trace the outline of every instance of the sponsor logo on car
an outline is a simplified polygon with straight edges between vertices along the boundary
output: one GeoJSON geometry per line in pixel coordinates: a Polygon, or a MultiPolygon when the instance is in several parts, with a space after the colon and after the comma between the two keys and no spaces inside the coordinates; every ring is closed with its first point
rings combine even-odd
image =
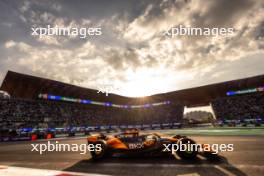
{"type": "Polygon", "coordinates": [[[142,143],[129,143],[128,145],[129,149],[140,149],[144,147],[144,144],[142,143]]]}

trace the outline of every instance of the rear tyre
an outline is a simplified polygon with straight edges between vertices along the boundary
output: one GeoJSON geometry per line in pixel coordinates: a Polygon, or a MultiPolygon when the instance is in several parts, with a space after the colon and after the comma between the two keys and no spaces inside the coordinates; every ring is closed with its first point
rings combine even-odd
{"type": "Polygon", "coordinates": [[[178,156],[182,159],[187,160],[195,159],[198,153],[198,151],[194,148],[196,147],[189,147],[190,150],[188,150],[188,145],[191,146],[190,144],[196,144],[195,141],[192,140],[188,138],[182,138],[180,139],[179,139],[177,143],[179,148],[176,152],[178,156]],[[182,145],[184,150],[180,150],[180,145],[182,145]]]}
{"type": "Polygon", "coordinates": [[[220,157],[216,154],[214,154],[211,152],[204,151],[202,154],[202,156],[206,157],[208,160],[218,160],[219,158],[220,157]]]}
{"type": "Polygon", "coordinates": [[[92,157],[92,159],[96,160],[99,159],[103,158],[106,154],[107,149],[107,145],[105,141],[101,140],[97,141],[93,143],[95,147],[96,145],[100,144],[101,148],[101,150],[96,150],[97,149],[96,146],[94,151],[92,151],[90,152],[92,157]]]}

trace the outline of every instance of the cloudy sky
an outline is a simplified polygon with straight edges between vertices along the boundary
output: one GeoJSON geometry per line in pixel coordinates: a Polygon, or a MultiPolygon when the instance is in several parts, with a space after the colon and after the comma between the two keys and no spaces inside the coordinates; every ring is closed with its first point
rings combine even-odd
{"type": "Polygon", "coordinates": [[[171,91],[257,75],[264,74],[264,2],[259,0],[183,0],[138,0],[72,0],[45,1],[0,0],[0,84],[8,70],[34,75],[95,89],[103,85],[113,85],[115,93],[128,96],[141,96],[171,91]],[[43,27],[49,25],[63,27],[102,27],[102,36],[91,36],[81,40],[79,37],[49,36],[41,38],[31,35],[31,27],[43,27]],[[232,36],[220,36],[216,37],[204,36],[181,36],[169,38],[162,35],[166,30],[179,25],[195,27],[226,28],[232,27],[236,30],[232,36]]]}

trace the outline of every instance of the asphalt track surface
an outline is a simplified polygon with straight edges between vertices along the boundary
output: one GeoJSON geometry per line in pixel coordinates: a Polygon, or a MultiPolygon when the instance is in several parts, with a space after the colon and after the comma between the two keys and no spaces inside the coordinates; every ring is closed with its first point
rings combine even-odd
{"type": "MultiPolygon", "coordinates": [[[[223,144],[234,143],[234,152],[222,152],[219,159],[211,161],[203,157],[199,157],[193,161],[185,161],[171,157],[151,157],[143,158],[139,157],[133,158],[107,158],[95,162],[90,159],[90,154],[82,155],[78,152],[49,152],[41,155],[37,152],[32,152],[32,143],[47,143],[47,141],[25,142],[18,142],[0,143],[0,165],[15,166],[31,168],[49,169],[76,172],[90,173],[110,175],[127,176],[174,176],[178,175],[195,176],[236,175],[264,176],[264,136],[190,136],[198,142],[203,143],[211,143],[223,144]]],[[[59,143],[68,144],[81,144],[86,142],[84,138],[69,138],[67,139],[56,139],[59,143]]]]}

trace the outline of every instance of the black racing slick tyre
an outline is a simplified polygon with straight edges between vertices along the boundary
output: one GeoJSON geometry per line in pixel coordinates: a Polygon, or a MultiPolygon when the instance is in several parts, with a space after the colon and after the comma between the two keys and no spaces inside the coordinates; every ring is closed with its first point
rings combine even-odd
{"type": "Polygon", "coordinates": [[[219,160],[220,159],[219,155],[215,154],[211,152],[204,151],[202,154],[202,156],[206,157],[208,160],[219,160]]]}
{"type": "Polygon", "coordinates": [[[193,146],[196,144],[195,141],[192,140],[188,138],[182,138],[178,140],[177,144],[179,148],[178,149],[176,152],[176,153],[181,159],[188,160],[195,159],[198,153],[198,152],[195,147],[191,147],[193,146]],[[193,143],[194,145],[192,145],[193,143]]]}
{"type": "MultiPolygon", "coordinates": [[[[92,159],[96,160],[99,159],[103,158],[106,154],[107,149],[107,145],[105,141],[101,140],[97,141],[93,143],[94,145],[95,146],[99,144],[101,145],[101,150],[95,150],[90,152],[92,157],[92,159]]],[[[96,146],[95,149],[97,149],[96,146]]]]}

